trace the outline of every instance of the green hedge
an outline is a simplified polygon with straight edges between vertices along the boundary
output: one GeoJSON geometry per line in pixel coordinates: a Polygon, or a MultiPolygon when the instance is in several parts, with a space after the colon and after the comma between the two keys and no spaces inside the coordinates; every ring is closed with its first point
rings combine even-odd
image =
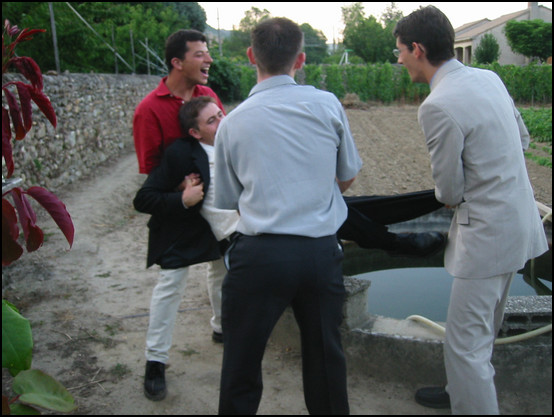
{"type": "Polygon", "coordinates": [[[411,102],[419,102],[429,94],[428,85],[412,83],[406,69],[389,63],[384,64],[362,65],[323,65],[319,66],[313,65],[304,66],[305,79],[304,83],[332,92],[341,100],[346,94],[353,93],[357,94],[361,101],[379,101],[385,103],[390,103],[396,100],[407,100],[411,102]]]}
{"type": "Polygon", "coordinates": [[[488,65],[478,66],[480,68],[490,69],[498,74],[503,81],[514,100],[519,103],[542,104],[552,103],[552,65],[538,65],[534,63],[524,66],[506,65],[502,66],[497,63],[488,65]]]}
{"type": "Polygon", "coordinates": [[[537,142],[543,142],[552,144],[552,107],[548,108],[519,108],[520,112],[531,137],[537,142]]]}
{"type": "MultiPolygon", "coordinates": [[[[427,84],[412,83],[406,68],[395,64],[385,63],[383,64],[355,65],[306,65],[297,77],[304,84],[332,92],[339,98],[343,98],[346,94],[355,93],[363,101],[377,101],[385,103],[400,101],[419,103],[429,94],[429,88],[427,84]]],[[[552,104],[552,66],[532,64],[526,66],[504,65],[496,64],[482,65],[476,67],[492,70],[500,76],[514,100],[522,104],[552,104]]],[[[215,62],[210,71],[210,84],[225,103],[244,100],[256,82],[256,69],[252,66],[236,65],[221,57],[215,62]]]]}

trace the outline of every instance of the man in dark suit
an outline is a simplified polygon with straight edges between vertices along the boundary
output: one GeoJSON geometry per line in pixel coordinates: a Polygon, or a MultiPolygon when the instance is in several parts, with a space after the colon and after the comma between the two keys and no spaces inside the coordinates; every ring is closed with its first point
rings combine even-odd
{"type": "MultiPolygon", "coordinates": [[[[210,190],[210,165],[204,141],[212,140],[223,114],[213,98],[202,97],[193,99],[181,107],[179,118],[184,136],[170,145],[163,154],[161,164],[153,169],[132,202],[138,211],[153,215],[148,223],[149,233],[147,268],[157,263],[161,268],[159,280],[153,291],[150,309],[150,318],[146,341],[146,368],[144,388],[147,399],[160,400],[166,396],[165,371],[177,311],[184,292],[190,265],[210,261],[208,265],[208,288],[214,315],[211,321],[214,341],[221,340],[220,319],[220,290],[225,271],[218,240],[224,241],[220,227],[212,227],[220,238],[216,238],[208,222],[205,207],[210,204],[206,200],[210,190]]],[[[227,224],[227,229],[235,231],[231,221],[225,222],[224,213],[218,213],[220,224],[227,224]]]]}

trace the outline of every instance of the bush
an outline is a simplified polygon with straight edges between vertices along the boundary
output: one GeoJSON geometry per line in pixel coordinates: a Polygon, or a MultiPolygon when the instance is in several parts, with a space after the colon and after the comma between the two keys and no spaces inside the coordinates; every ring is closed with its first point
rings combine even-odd
{"type": "Polygon", "coordinates": [[[214,62],[210,68],[210,78],[209,85],[218,95],[222,101],[228,103],[237,101],[242,99],[242,77],[241,69],[230,60],[222,57],[213,57],[214,62]]]}
{"type": "Polygon", "coordinates": [[[475,65],[479,68],[488,69],[497,73],[504,83],[514,101],[521,103],[542,104],[552,103],[552,65],[538,65],[534,63],[525,66],[505,65],[501,65],[496,63],[489,65],[475,65]]]}
{"type": "Polygon", "coordinates": [[[317,65],[309,64],[305,65],[303,69],[305,74],[305,85],[311,85],[319,89],[323,88],[324,83],[323,80],[323,76],[322,65],[317,65]]]}
{"type": "Polygon", "coordinates": [[[475,62],[479,64],[490,64],[497,61],[499,57],[500,53],[500,48],[496,39],[490,32],[484,35],[475,51],[475,62]]]}
{"type": "Polygon", "coordinates": [[[330,92],[334,93],[339,99],[343,98],[346,93],[346,90],[343,78],[344,67],[337,65],[329,65],[324,67],[325,77],[325,89],[330,92]]]}
{"type": "Polygon", "coordinates": [[[243,100],[247,98],[250,92],[253,87],[257,82],[257,73],[255,67],[251,66],[243,65],[240,68],[240,76],[241,82],[240,95],[239,100],[243,100]]]}
{"type": "Polygon", "coordinates": [[[544,142],[552,144],[552,108],[538,109],[540,108],[530,108],[526,109],[519,109],[519,110],[533,140],[537,142],[544,142]]]}
{"type": "MultiPolygon", "coordinates": [[[[405,67],[386,63],[384,64],[346,65],[305,65],[303,69],[303,79],[301,83],[332,92],[341,100],[348,93],[356,94],[361,101],[378,101],[389,104],[397,99],[411,103],[419,103],[426,98],[430,90],[428,85],[423,83],[413,83],[405,67]]],[[[475,67],[493,71],[499,75],[514,100],[519,103],[548,104],[552,102],[552,65],[542,65],[532,64],[525,66],[506,65],[502,66],[497,63],[488,65],[476,65],[475,67]]],[[[214,67],[216,73],[223,73],[216,79],[212,79],[212,84],[222,99],[228,101],[242,100],[247,97],[249,91],[256,82],[256,70],[250,66],[240,66],[240,76],[236,77],[228,67],[217,69],[219,62],[214,67]],[[240,81],[239,93],[224,95],[235,82],[238,77],[240,81]]]]}

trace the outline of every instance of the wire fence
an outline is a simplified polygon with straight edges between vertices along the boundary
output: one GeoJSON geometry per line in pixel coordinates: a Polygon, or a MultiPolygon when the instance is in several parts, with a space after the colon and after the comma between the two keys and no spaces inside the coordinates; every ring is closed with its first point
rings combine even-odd
{"type": "MultiPolygon", "coordinates": [[[[105,40],[103,36],[99,34],[85,18],[67,2],[65,3],[71,11],[84,23],[86,27],[98,37],[102,42],[114,55],[115,69],[114,67],[115,74],[119,74],[119,61],[123,64],[133,73],[135,73],[137,61],[146,65],[148,75],[161,75],[167,72],[165,63],[160,57],[152,48],[148,46],[148,39],[139,40],[140,45],[144,47],[145,52],[145,56],[136,53],[134,47],[133,34],[132,30],[129,31],[132,59],[132,63],[128,63],[117,51],[115,44],[115,40],[112,27],[112,44],[105,40]]],[[[55,60],[58,73],[60,72],[59,55],[56,36],[55,19],[52,2],[49,2],[49,8],[52,31],[55,60]]]]}

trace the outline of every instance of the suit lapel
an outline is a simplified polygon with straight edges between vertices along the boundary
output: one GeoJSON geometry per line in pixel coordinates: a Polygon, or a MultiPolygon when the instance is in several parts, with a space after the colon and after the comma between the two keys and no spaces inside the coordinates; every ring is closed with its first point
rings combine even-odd
{"type": "Polygon", "coordinates": [[[194,165],[199,169],[204,185],[204,192],[206,193],[208,189],[210,181],[209,161],[206,153],[198,141],[194,141],[192,147],[192,156],[194,165]]]}

